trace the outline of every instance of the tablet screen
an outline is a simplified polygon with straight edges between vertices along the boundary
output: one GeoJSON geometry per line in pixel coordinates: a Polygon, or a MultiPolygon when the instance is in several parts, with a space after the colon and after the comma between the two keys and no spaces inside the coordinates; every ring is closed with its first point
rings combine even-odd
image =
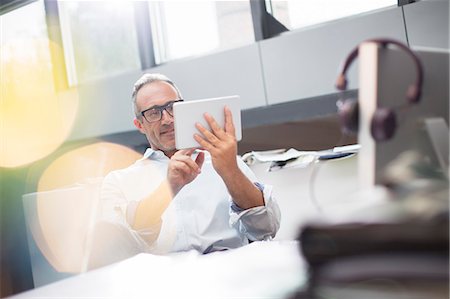
{"type": "Polygon", "coordinates": [[[176,102],[173,107],[174,113],[175,142],[177,149],[194,148],[201,147],[194,139],[194,134],[201,134],[195,126],[197,122],[203,125],[205,128],[210,129],[209,126],[204,118],[203,113],[208,112],[213,117],[222,128],[224,127],[224,107],[227,106],[231,109],[237,142],[242,139],[240,104],[240,96],[229,96],[227,97],[214,98],[198,100],[192,100],[180,102],[176,102]]]}

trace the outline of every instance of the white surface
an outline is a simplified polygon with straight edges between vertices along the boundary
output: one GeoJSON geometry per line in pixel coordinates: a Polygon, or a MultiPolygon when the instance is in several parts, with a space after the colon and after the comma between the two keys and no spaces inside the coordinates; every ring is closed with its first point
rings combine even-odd
{"type": "Polygon", "coordinates": [[[280,207],[281,213],[281,219],[280,228],[274,240],[292,240],[297,238],[301,227],[306,223],[313,221],[319,221],[345,214],[349,212],[351,207],[355,207],[360,204],[364,204],[366,196],[357,196],[358,189],[357,182],[357,155],[337,159],[312,163],[303,168],[292,168],[282,169],[278,171],[268,172],[270,162],[262,163],[256,163],[250,166],[260,182],[274,186],[274,195],[280,207]]]}
{"type": "Polygon", "coordinates": [[[147,254],[141,254],[129,259],[97,270],[63,280],[44,287],[16,295],[10,298],[171,298],[286,298],[294,291],[306,283],[306,273],[305,264],[300,256],[298,242],[290,241],[288,242],[256,242],[238,249],[214,253],[207,255],[200,255],[194,251],[170,256],[159,256],[147,254]]]}
{"type": "Polygon", "coordinates": [[[228,96],[224,97],[178,102],[174,103],[173,109],[174,113],[175,138],[176,148],[181,149],[197,147],[202,147],[193,139],[194,134],[200,134],[198,130],[195,126],[196,123],[200,123],[205,128],[210,129],[210,128],[204,117],[204,113],[209,113],[223,129],[225,123],[224,112],[224,107],[228,106],[231,111],[233,119],[237,141],[242,139],[241,117],[240,106],[240,96],[228,96]]]}

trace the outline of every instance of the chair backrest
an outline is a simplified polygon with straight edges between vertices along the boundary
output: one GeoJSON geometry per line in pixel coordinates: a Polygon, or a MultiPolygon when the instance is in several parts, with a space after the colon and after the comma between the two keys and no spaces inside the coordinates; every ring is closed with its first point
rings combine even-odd
{"type": "Polygon", "coordinates": [[[97,219],[101,179],[96,179],[64,188],[48,191],[31,193],[23,195],[24,212],[27,225],[27,230],[33,277],[35,287],[69,276],[76,273],[81,273],[87,270],[92,240],[92,232],[97,219]]]}

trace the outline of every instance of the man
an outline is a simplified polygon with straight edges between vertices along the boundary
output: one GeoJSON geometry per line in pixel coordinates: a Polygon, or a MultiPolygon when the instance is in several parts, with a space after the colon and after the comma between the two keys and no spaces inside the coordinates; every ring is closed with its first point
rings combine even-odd
{"type": "Polygon", "coordinates": [[[162,74],[145,74],[135,84],[132,96],[135,115],[134,124],[141,133],[145,134],[150,145],[143,157],[130,167],[110,173],[104,180],[101,193],[103,212],[108,220],[119,223],[131,233],[133,238],[143,251],[157,253],[179,252],[193,249],[203,253],[239,247],[257,240],[269,240],[274,237],[279,227],[280,217],[279,207],[272,197],[272,188],[257,182],[253,173],[237,156],[237,144],[230,110],[225,108],[225,125],[222,129],[210,115],[205,114],[209,129],[197,124],[198,133],[194,137],[204,150],[187,149],[178,151],[175,147],[173,109],[173,103],[182,99],[180,92],[173,82],[162,74]]]}

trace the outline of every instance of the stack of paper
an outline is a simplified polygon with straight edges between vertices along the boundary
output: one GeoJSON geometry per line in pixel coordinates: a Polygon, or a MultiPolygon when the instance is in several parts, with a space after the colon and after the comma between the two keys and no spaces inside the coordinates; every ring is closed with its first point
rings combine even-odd
{"type": "Polygon", "coordinates": [[[265,151],[253,151],[243,155],[242,160],[249,165],[252,165],[257,162],[262,163],[271,162],[268,171],[274,171],[286,168],[303,168],[318,160],[328,160],[332,159],[343,158],[357,153],[360,148],[359,143],[354,145],[335,147],[332,149],[320,151],[300,151],[292,148],[288,150],[284,149],[280,149],[265,151]]]}

